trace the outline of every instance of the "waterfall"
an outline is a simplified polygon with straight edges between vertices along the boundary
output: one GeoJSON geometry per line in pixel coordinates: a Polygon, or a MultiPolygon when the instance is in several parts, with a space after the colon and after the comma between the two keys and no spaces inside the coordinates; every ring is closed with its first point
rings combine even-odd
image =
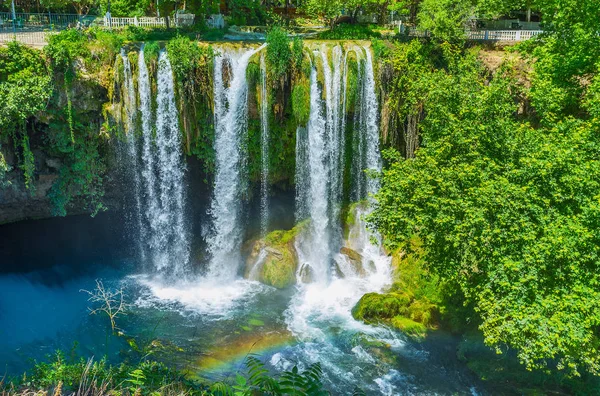
{"type": "MultiPolygon", "coordinates": [[[[365,48],[366,57],[364,89],[363,93],[364,97],[363,101],[366,107],[365,133],[366,141],[366,169],[377,172],[381,171],[382,166],[379,145],[378,106],[377,98],[375,88],[375,83],[372,56],[369,48],[365,48]]],[[[366,184],[366,190],[368,194],[375,194],[379,188],[379,180],[368,176],[366,184]]]]}
{"type": "Polygon", "coordinates": [[[261,102],[260,106],[261,116],[261,199],[260,203],[261,209],[261,235],[263,236],[267,234],[269,221],[268,192],[269,158],[269,140],[268,117],[267,79],[265,54],[263,52],[260,59],[261,75],[261,102]]]}
{"type": "Polygon", "coordinates": [[[330,259],[342,239],[340,214],[343,196],[345,129],[347,86],[347,56],[338,44],[330,50],[324,45],[317,50],[315,55],[321,63],[323,76],[323,89],[319,89],[316,63],[312,66],[310,80],[310,115],[307,129],[298,127],[296,145],[296,220],[310,218],[311,222],[308,234],[303,236],[303,242],[298,245],[299,254],[304,264],[308,264],[314,272],[314,278],[324,281],[328,280],[330,259]]]}
{"type": "Polygon", "coordinates": [[[138,143],[136,137],[136,119],[137,113],[135,89],[131,64],[125,50],[122,48],[120,53],[123,63],[123,72],[124,76],[123,81],[123,101],[125,105],[126,118],[125,122],[126,132],[126,141],[127,155],[125,159],[126,163],[126,167],[125,171],[126,177],[131,179],[133,186],[133,193],[135,204],[134,212],[132,216],[137,232],[137,242],[140,259],[145,263],[146,257],[143,242],[146,236],[143,225],[142,216],[141,188],[140,184],[138,143]]]}
{"type": "Polygon", "coordinates": [[[306,209],[310,218],[310,226],[308,232],[299,239],[297,248],[302,271],[305,265],[309,265],[312,272],[311,276],[314,280],[325,282],[329,279],[329,269],[331,253],[329,245],[330,241],[328,209],[329,205],[328,182],[329,174],[327,164],[327,123],[323,109],[323,102],[318,84],[316,66],[312,65],[310,77],[310,112],[306,138],[306,142],[299,145],[306,144],[306,156],[303,165],[307,168],[308,182],[298,187],[308,189],[298,194],[307,201],[302,203],[306,209]]]}
{"type": "Polygon", "coordinates": [[[375,83],[372,56],[369,47],[356,48],[357,57],[359,62],[359,86],[355,110],[353,144],[352,178],[353,182],[353,201],[360,201],[377,192],[379,185],[378,180],[368,176],[365,171],[381,171],[381,162],[379,146],[378,105],[375,89],[375,83]]]}
{"type": "Polygon", "coordinates": [[[208,238],[208,244],[211,260],[209,267],[209,276],[214,278],[231,279],[235,277],[240,261],[240,250],[242,241],[241,202],[244,181],[242,171],[246,165],[245,144],[247,128],[247,101],[248,87],[246,77],[246,70],[251,56],[266,46],[264,45],[256,49],[252,49],[241,52],[224,49],[215,57],[214,76],[214,103],[216,167],[214,187],[210,210],[213,221],[211,233],[208,238]],[[224,79],[224,71],[228,71],[229,82],[224,79]]]}
{"type": "MultiPolygon", "coordinates": [[[[145,267],[150,263],[153,270],[174,276],[180,276],[186,273],[189,253],[189,239],[185,222],[185,165],[181,145],[181,138],[177,109],[175,105],[175,92],[171,65],[165,51],[160,52],[158,61],[157,102],[156,114],[153,118],[150,79],[144,57],[143,46],[138,56],[138,78],[139,112],[141,120],[140,139],[136,139],[133,128],[128,136],[129,157],[134,167],[130,170],[135,176],[134,181],[135,199],[138,210],[138,226],[140,250],[145,267]],[[154,129],[152,119],[156,120],[154,129]],[[138,143],[141,138],[141,150],[138,143]]],[[[126,77],[124,83],[128,85],[126,77]]]]}
{"type": "Polygon", "coordinates": [[[153,144],[153,122],[150,79],[144,55],[144,47],[142,46],[138,58],[138,81],[139,107],[141,118],[141,137],[142,141],[141,164],[141,172],[144,196],[146,201],[145,216],[146,226],[141,228],[144,232],[143,236],[147,249],[150,253],[154,268],[160,267],[155,263],[153,252],[160,248],[155,234],[160,231],[157,222],[158,222],[159,204],[155,186],[156,184],[156,175],[155,152],[153,144]]]}
{"type": "MultiPolygon", "coordinates": [[[[155,148],[152,144],[152,130],[148,124],[143,124],[143,159],[146,188],[146,211],[151,235],[149,243],[154,267],[159,271],[167,271],[172,275],[179,276],[185,274],[189,258],[189,238],[185,220],[185,165],[182,149],[182,143],[175,97],[173,73],[166,51],[159,53],[157,79],[157,96],[155,148]]],[[[141,99],[149,90],[149,82],[144,82],[140,95],[141,99]]],[[[141,109],[143,115],[150,105],[147,101],[141,109]]],[[[139,56],[142,62],[143,56],[139,56]]]]}
{"type": "Polygon", "coordinates": [[[332,110],[330,148],[330,178],[331,182],[330,187],[331,216],[335,240],[337,244],[342,238],[340,217],[343,198],[343,185],[344,175],[345,131],[347,84],[347,73],[346,56],[344,56],[341,46],[337,45],[332,50],[332,66],[333,70],[332,93],[332,110]]]}
{"type": "Polygon", "coordinates": [[[295,193],[295,219],[297,223],[308,218],[310,215],[308,206],[310,201],[310,174],[308,166],[309,160],[309,154],[307,128],[298,126],[296,132],[295,160],[296,158],[295,179],[296,190],[295,193]]]}
{"type": "Polygon", "coordinates": [[[355,108],[353,143],[352,142],[353,152],[352,170],[353,192],[352,197],[354,201],[360,201],[377,192],[379,185],[378,180],[371,177],[364,171],[381,171],[381,162],[379,146],[378,106],[375,88],[375,83],[372,56],[369,47],[356,48],[357,57],[359,62],[359,85],[355,108]]]}
{"type": "Polygon", "coordinates": [[[129,136],[133,136],[129,132],[134,132],[134,127],[136,116],[136,100],[132,69],[129,59],[124,49],[122,48],[120,53],[123,63],[123,69],[124,77],[123,81],[124,91],[123,97],[125,105],[126,117],[126,130],[129,136]]]}

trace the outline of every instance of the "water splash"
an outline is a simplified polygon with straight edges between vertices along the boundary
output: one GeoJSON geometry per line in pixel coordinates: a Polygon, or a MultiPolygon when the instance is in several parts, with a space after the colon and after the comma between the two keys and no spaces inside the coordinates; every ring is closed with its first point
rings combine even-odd
{"type": "Polygon", "coordinates": [[[234,279],[241,261],[240,250],[242,241],[241,204],[244,180],[242,172],[246,163],[245,146],[247,127],[247,104],[248,86],[246,78],[246,70],[251,57],[267,45],[258,48],[240,51],[230,50],[224,47],[215,58],[214,77],[215,148],[216,166],[214,189],[210,211],[213,221],[211,235],[207,238],[211,260],[209,264],[209,278],[234,279]],[[229,77],[228,86],[223,74],[227,69],[229,77]]]}

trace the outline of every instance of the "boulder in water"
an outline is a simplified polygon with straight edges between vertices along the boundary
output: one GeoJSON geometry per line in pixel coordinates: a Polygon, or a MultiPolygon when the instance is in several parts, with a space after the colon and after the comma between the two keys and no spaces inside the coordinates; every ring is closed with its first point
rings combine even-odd
{"type": "Polygon", "coordinates": [[[302,283],[312,283],[314,280],[314,272],[309,264],[306,263],[302,265],[302,266],[299,273],[299,277],[302,283]]]}
{"type": "Polygon", "coordinates": [[[252,279],[274,287],[282,289],[296,284],[296,274],[298,267],[298,259],[294,244],[295,239],[303,225],[298,225],[291,230],[286,231],[282,230],[273,231],[264,238],[254,242],[250,253],[246,261],[245,278],[252,279]]]}
{"type": "Polygon", "coordinates": [[[366,272],[363,263],[363,256],[356,251],[347,247],[343,247],[340,249],[340,253],[347,258],[348,263],[350,264],[353,269],[354,273],[359,276],[362,277],[366,276],[366,272]]]}

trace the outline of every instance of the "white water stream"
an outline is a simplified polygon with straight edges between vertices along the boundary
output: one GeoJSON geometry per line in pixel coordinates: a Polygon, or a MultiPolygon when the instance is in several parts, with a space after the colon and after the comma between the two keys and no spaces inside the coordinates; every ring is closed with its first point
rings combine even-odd
{"type": "Polygon", "coordinates": [[[251,56],[262,49],[264,45],[258,48],[239,50],[232,50],[226,47],[220,49],[214,61],[214,101],[216,172],[210,212],[213,220],[211,234],[208,239],[209,252],[211,256],[208,276],[214,279],[233,280],[237,275],[241,260],[240,251],[243,235],[241,221],[242,212],[241,197],[245,184],[246,156],[245,152],[247,125],[247,108],[248,84],[246,78],[246,70],[251,56]]]}

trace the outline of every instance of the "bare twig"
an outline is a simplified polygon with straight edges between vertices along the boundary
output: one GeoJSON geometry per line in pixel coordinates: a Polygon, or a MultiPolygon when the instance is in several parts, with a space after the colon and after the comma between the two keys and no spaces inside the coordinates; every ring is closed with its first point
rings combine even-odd
{"type": "Polygon", "coordinates": [[[87,308],[90,310],[90,314],[105,313],[108,317],[110,321],[112,330],[114,333],[117,328],[116,323],[116,318],[124,313],[126,306],[124,299],[124,294],[123,289],[113,290],[105,288],[101,280],[96,280],[96,288],[92,291],[81,289],[80,291],[89,294],[88,302],[89,301],[100,306],[96,308],[87,308]]]}

